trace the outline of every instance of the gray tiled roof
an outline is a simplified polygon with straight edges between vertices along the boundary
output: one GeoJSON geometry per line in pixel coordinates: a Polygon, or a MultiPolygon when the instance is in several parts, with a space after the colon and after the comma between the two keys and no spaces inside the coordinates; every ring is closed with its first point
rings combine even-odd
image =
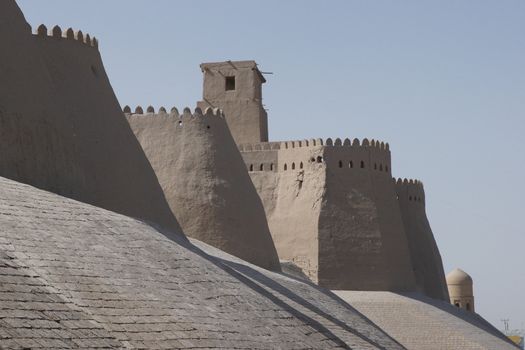
{"type": "Polygon", "coordinates": [[[0,344],[6,348],[95,348],[114,347],[151,349],[162,348],[301,349],[353,348],[358,349],[403,349],[400,345],[348,305],[332,294],[313,285],[254,267],[200,243],[194,245],[182,237],[164,233],[143,222],[65,198],[5,179],[0,178],[0,251],[1,262],[0,344]]]}
{"type": "Polygon", "coordinates": [[[477,314],[462,310],[448,303],[423,296],[417,293],[398,294],[389,292],[336,291],[336,293],[401,343],[408,349],[419,350],[440,350],[444,349],[479,350],[517,350],[505,336],[477,314]]]}
{"type": "Polygon", "coordinates": [[[23,348],[88,348],[97,347],[102,349],[119,347],[120,343],[113,338],[99,323],[93,320],[91,316],[68,300],[59,292],[52,288],[31,269],[20,265],[14,254],[4,252],[0,252],[0,349],[23,348]]]}

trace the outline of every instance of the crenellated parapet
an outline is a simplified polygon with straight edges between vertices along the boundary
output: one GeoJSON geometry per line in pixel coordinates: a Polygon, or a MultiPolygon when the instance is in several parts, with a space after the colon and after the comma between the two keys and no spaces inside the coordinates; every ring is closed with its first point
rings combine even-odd
{"type": "Polygon", "coordinates": [[[279,150],[292,149],[306,147],[328,146],[339,147],[369,147],[384,151],[389,151],[389,144],[381,141],[377,141],[373,139],[369,140],[365,138],[361,141],[355,137],[352,141],[348,138],[343,140],[339,138],[334,139],[330,138],[324,139],[318,138],[316,139],[311,139],[275,142],[248,143],[240,144],[238,146],[241,152],[272,150],[279,150]]]}
{"type": "Polygon", "coordinates": [[[123,113],[127,116],[136,116],[153,117],[157,115],[169,116],[181,120],[189,120],[197,118],[208,118],[215,117],[224,119],[224,115],[221,109],[208,107],[204,112],[199,107],[195,108],[193,113],[189,107],[184,108],[180,114],[179,110],[175,107],[171,107],[169,114],[165,107],[160,107],[156,114],[154,106],[148,106],[145,113],[144,110],[141,106],[137,106],[133,113],[131,108],[126,105],[123,109],[123,113]]]}
{"type": "Polygon", "coordinates": [[[365,139],[361,140],[356,138],[352,140],[336,138],[335,140],[331,138],[319,139],[311,139],[275,142],[248,143],[237,145],[242,154],[250,171],[261,171],[265,170],[276,171],[302,170],[309,164],[313,165],[321,163],[330,169],[337,171],[348,169],[363,169],[375,171],[379,174],[391,174],[391,165],[389,144],[381,141],[365,139]]]}
{"type": "Polygon", "coordinates": [[[422,182],[418,180],[410,179],[393,178],[397,194],[399,200],[411,202],[424,204],[425,200],[424,186],[422,182]]]}
{"type": "Polygon", "coordinates": [[[91,37],[90,34],[85,34],[80,30],[74,30],[71,28],[65,29],[67,30],[62,30],[61,27],[57,25],[52,28],[48,30],[48,29],[43,23],[36,28],[36,30],[34,33],[37,37],[48,38],[53,38],[59,40],[68,40],[73,41],[98,49],[99,42],[95,37],[91,37]]]}

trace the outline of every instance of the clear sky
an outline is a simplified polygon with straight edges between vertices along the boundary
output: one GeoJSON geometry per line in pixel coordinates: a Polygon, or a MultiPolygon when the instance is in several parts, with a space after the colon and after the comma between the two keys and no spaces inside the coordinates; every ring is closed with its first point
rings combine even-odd
{"type": "Polygon", "coordinates": [[[424,182],[427,199],[427,213],[442,255],[446,272],[460,266],[475,279],[476,310],[501,329],[501,319],[508,318],[512,328],[525,328],[525,230],[522,216],[525,212],[525,158],[523,150],[525,131],[525,2],[521,0],[349,1],[223,1],[118,0],[106,1],[38,0],[17,0],[30,24],[58,25],[80,29],[98,38],[106,69],[122,105],[193,107],[201,97],[202,79],[199,64],[205,61],[255,59],[263,71],[273,72],[264,88],[264,102],[269,111],[270,139],[277,140],[322,137],[365,137],[388,141],[392,150],[393,172],[396,177],[418,178],[424,182]]]}

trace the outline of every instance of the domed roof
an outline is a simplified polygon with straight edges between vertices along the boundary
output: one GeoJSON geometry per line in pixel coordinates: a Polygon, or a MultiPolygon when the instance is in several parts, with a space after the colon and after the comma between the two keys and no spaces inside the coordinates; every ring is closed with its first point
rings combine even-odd
{"type": "Polygon", "coordinates": [[[473,282],[472,278],[464,271],[458,268],[456,268],[448,274],[447,274],[446,278],[447,284],[472,284],[473,282]]]}

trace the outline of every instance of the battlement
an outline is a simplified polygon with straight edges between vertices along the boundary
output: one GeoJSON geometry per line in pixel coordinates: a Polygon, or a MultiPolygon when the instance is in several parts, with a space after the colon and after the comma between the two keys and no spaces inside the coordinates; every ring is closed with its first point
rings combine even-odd
{"type": "Polygon", "coordinates": [[[342,140],[336,137],[335,142],[331,137],[324,140],[320,138],[316,139],[275,142],[247,143],[237,145],[241,152],[272,150],[281,150],[308,147],[326,146],[341,147],[368,147],[375,148],[379,150],[389,151],[389,144],[384,142],[374,140],[374,139],[369,141],[366,137],[361,141],[355,137],[352,142],[349,138],[342,140]]]}
{"type": "Polygon", "coordinates": [[[422,182],[418,180],[410,179],[392,178],[396,189],[398,200],[407,200],[410,202],[417,202],[424,203],[425,199],[424,187],[422,182]]]}
{"type": "Polygon", "coordinates": [[[144,109],[140,106],[136,107],[133,113],[131,109],[127,104],[123,109],[123,113],[127,116],[140,116],[151,117],[157,115],[168,115],[180,119],[187,119],[207,117],[216,117],[224,119],[224,115],[221,109],[208,107],[204,112],[199,107],[195,108],[193,114],[189,107],[185,107],[181,114],[176,107],[172,107],[168,114],[166,107],[160,107],[157,114],[155,112],[155,108],[152,106],[148,106],[146,109],[146,113],[144,113],[144,109]]]}
{"type": "Polygon", "coordinates": [[[71,27],[66,30],[62,30],[60,26],[56,25],[50,31],[44,24],[40,24],[37,28],[33,34],[38,37],[50,38],[59,39],[59,40],[64,39],[78,42],[85,45],[98,49],[99,41],[94,37],[92,37],[88,34],[84,34],[81,30],[73,30],[71,27]]]}
{"type": "Polygon", "coordinates": [[[248,143],[237,145],[243,155],[249,171],[262,171],[266,170],[273,171],[301,170],[308,164],[324,163],[329,169],[370,169],[390,175],[390,152],[388,143],[365,138],[361,141],[357,138],[352,141],[347,138],[343,140],[339,138],[333,139],[329,138],[324,140],[320,138],[316,139],[276,142],[248,143]],[[312,152],[304,153],[303,150],[312,152]]]}

